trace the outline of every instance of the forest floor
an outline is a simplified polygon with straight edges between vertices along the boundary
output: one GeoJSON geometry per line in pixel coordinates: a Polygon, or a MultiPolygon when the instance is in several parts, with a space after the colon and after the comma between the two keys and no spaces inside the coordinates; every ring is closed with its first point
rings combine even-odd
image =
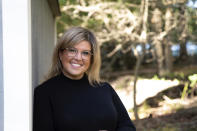
{"type": "Polygon", "coordinates": [[[159,107],[155,107],[147,109],[143,112],[149,113],[149,116],[141,119],[137,121],[135,120],[134,119],[134,123],[137,129],[137,131],[197,131],[197,97],[193,97],[195,98],[184,100],[182,100],[179,98],[167,100],[162,100],[164,101],[160,102],[159,107]]]}
{"type": "MultiPolygon", "coordinates": [[[[141,120],[135,120],[134,114],[132,109],[133,107],[133,79],[132,75],[125,75],[120,77],[115,80],[110,82],[115,89],[129,112],[129,114],[135,125],[138,131],[197,131],[197,94],[193,97],[189,94],[187,98],[181,100],[181,96],[184,86],[185,85],[176,79],[172,80],[152,78],[148,78],[148,79],[140,77],[137,84],[137,95],[138,113],[141,120]]],[[[196,66],[195,69],[197,72],[196,66]]]]}

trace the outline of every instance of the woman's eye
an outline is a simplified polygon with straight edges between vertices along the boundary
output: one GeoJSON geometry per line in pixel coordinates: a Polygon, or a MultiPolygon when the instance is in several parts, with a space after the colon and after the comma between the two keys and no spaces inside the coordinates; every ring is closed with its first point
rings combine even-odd
{"type": "Polygon", "coordinates": [[[90,55],[90,53],[86,51],[82,52],[82,54],[86,56],[90,55]]]}
{"type": "Polygon", "coordinates": [[[74,49],[69,49],[69,52],[76,53],[74,52],[78,52],[74,49]]]}

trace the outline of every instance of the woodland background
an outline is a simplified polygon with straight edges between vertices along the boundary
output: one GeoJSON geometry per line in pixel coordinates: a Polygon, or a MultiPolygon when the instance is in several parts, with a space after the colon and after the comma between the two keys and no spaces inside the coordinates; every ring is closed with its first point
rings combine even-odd
{"type": "Polygon", "coordinates": [[[101,75],[104,80],[109,81],[118,92],[138,130],[147,131],[197,131],[197,8],[197,0],[59,0],[62,14],[57,20],[57,26],[58,38],[62,35],[64,31],[72,26],[80,26],[85,27],[91,30],[95,33],[101,48],[102,62],[101,75]]]}

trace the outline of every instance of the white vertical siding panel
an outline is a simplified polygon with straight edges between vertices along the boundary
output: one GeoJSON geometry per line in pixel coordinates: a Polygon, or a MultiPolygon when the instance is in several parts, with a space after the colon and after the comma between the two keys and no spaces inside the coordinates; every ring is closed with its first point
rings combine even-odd
{"type": "Polygon", "coordinates": [[[30,22],[29,18],[30,12],[30,0],[22,0],[18,1],[8,0],[2,0],[2,23],[3,45],[3,77],[4,99],[4,131],[30,131],[31,116],[30,112],[31,108],[30,106],[31,102],[31,93],[32,95],[31,88],[32,90],[31,83],[31,59],[30,46],[31,44],[29,39],[30,35],[29,36],[30,30],[29,32],[30,22]]]}
{"type": "Polygon", "coordinates": [[[3,48],[2,33],[2,0],[0,0],[0,131],[3,131],[4,126],[2,125],[4,125],[3,116],[3,111],[4,113],[3,109],[4,107],[3,96],[4,98],[3,89],[3,48]]]}

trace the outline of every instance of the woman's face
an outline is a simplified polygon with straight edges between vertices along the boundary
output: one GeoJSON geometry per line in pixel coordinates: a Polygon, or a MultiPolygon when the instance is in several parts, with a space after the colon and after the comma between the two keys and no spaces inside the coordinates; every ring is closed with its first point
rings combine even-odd
{"type": "Polygon", "coordinates": [[[92,54],[91,56],[91,46],[89,42],[87,41],[82,41],[72,47],[67,48],[59,54],[60,59],[63,67],[63,71],[64,75],[68,77],[69,78],[74,79],[78,79],[82,78],[84,74],[88,69],[90,66],[92,54]]]}

